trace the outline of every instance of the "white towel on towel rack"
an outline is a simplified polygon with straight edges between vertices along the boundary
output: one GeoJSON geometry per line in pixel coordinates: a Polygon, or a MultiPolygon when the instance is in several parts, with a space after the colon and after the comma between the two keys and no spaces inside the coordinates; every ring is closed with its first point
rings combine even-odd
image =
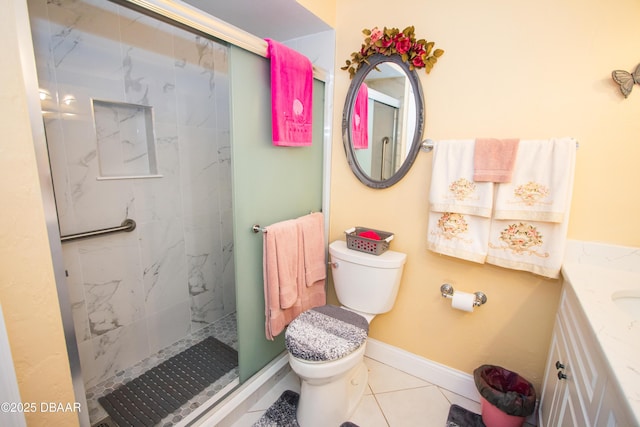
{"type": "Polygon", "coordinates": [[[487,258],[488,263],[508,268],[532,272],[549,278],[558,278],[564,257],[575,166],[576,143],[574,139],[567,138],[558,140],[539,140],[521,141],[516,161],[512,183],[498,185],[494,217],[491,222],[487,258]]]}
{"type": "Polygon", "coordinates": [[[490,227],[490,217],[492,208],[494,183],[490,182],[473,183],[473,166],[475,139],[439,141],[434,147],[433,168],[429,197],[430,207],[427,245],[429,249],[435,252],[483,264],[487,254],[487,245],[490,227]]]}
{"type": "Polygon", "coordinates": [[[543,276],[551,278],[559,278],[565,251],[568,220],[561,223],[511,220],[492,220],[486,262],[495,265],[516,270],[528,271],[543,276]]]}
{"type": "Polygon", "coordinates": [[[559,139],[533,140],[521,140],[516,158],[511,182],[497,185],[493,218],[498,219],[516,219],[560,223],[567,217],[573,181],[573,170],[575,166],[576,142],[574,138],[563,138],[559,139]]]}
{"type": "Polygon", "coordinates": [[[493,203],[493,182],[473,182],[474,169],[473,164],[475,139],[453,140],[439,141],[434,147],[432,163],[432,177],[429,196],[429,207],[432,212],[451,212],[474,215],[485,217],[490,217],[493,203]]]}
{"type": "Polygon", "coordinates": [[[487,244],[490,230],[490,219],[479,216],[448,212],[432,212],[429,215],[427,246],[431,251],[446,255],[479,263],[484,263],[487,255],[488,248],[487,244]]]}

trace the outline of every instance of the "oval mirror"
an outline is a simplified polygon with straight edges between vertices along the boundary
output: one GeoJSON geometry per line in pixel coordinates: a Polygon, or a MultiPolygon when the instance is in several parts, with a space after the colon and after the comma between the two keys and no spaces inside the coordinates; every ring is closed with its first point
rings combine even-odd
{"type": "Polygon", "coordinates": [[[350,167],[358,179],[367,186],[374,188],[387,188],[399,182],[410,169],[420,149],[424,125],[424,102],[421,86],[416,72],[410,68],[397,54],[389,56],[377,54],[368,58],[368,62],[357,71],[353,78],[347,95],[344,109],[342,126],[344,147],[350,167]]]}

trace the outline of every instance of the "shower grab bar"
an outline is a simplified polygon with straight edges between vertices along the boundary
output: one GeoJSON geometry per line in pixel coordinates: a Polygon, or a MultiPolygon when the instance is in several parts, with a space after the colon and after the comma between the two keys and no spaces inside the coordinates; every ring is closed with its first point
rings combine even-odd
{"type": "Polygon", "coordinates": [[[120,232],[129,232],[133,231],[136,227],[136,222],[132,219],[125,219],[120,226],[96,230],[80,233],[62,236],[60,238],[61,242],[63,243],[80,239],[93,237],[120,232]]]}
{"type": "Polygon", "coordinates": [[[384,174],[386,156],[387,152],[387,148],[390,141],[390,137],[386,136],[382,138],[382,150],[381,161],[380,170],[381,174],[380,175],[381,179],[385,179],[384,174]]]}

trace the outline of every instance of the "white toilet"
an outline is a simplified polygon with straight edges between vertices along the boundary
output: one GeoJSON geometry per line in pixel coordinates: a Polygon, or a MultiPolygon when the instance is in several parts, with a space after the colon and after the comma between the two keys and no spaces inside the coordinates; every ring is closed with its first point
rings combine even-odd
{"type": "Polygon", "coordinates": [[[368,372],[364,362],[365,349],[369,322],[378,314],[390,311],[395,302],[406,257],[403,253],[387,251],[378,256],[349,249],[345,241],[335,241],[328,245],[335,291],[342,307],[328,305],[308,310],[300,315],[290,323],[285,334],[285,338],[291,369],[301,378],[301,390],[297,413],[297,421],[301,427],[338,427],[350,417],[358,404],[367,386],[368,372]]]}

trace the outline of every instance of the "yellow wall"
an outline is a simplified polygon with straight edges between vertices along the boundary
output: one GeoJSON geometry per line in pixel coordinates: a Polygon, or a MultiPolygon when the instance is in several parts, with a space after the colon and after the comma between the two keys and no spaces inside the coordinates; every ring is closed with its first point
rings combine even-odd
{"type": "Polygon", "coordinates": [[[16,10],[14,0],[2,0],[2,22],[0,26],[0,36],[4,41],[3,64],[0,68],[0,125],[3,134],[0,143],[0,194],[3,202],[0,211],[0,300],[4,314],[22,402],[35,403],[37,411],[25,414],[28,426],[72,426],[77,423],[77,415],[72,412],[41,411],[41,403],[74,403],[74,398],[54,278],[50,251],[46,231],[42,198],[37,171],[33,140],[29,123],[24,82],[25,69],[19,61],[18,43],[30,42],[30,34],[20,17],[26,17],[26,7],[16,10]]]}
{"type": "Polygon", "coordinates": [[[336,21],[336,0],[297,0],[297,2],[306,8],[332,27],[335,27],[336,21]]]}
{"type": "Polygon", "coordinates": [[[369,336],[468,373],[483,363],[499,364],[526,376],[539,389],[561,282],[487,265],[480,265],[430,253],[426,248],[428,201],[432,154],[421,152],[410,173],[396,186],[383,190],[370,190],[357,180],[347,166],[340,133],[341,113],[349,83],[348,73],[339,70],[352,51],[361,48],[363,28],[415,26],[418,37],[427,38],[446,51],[429,76],[419,71],[426,100],[426,136],[436,140],[479,136],[537,138],[571,135],[580,141],[569,232],[570,238],[640,246],[640,202],[635,185],[640,182],[640,85],[625,101],[610,76],[613,69],[633,70],[639,62],[640,4],[637,0],[616,0],[612,5],[596,0],[485,1],[341,0],[336,3],[336,54],[335,103],[331,198],[331,239],[344,239],[342,231],[356,224],[395,232],[392,248],[409,254],[397,303],[392,311],[373,320],[369,336]],[[489,302],[471,314],[453,310],[438,292],[441,284],[447,282],[463,292],[485,291],[489,302]]]}

